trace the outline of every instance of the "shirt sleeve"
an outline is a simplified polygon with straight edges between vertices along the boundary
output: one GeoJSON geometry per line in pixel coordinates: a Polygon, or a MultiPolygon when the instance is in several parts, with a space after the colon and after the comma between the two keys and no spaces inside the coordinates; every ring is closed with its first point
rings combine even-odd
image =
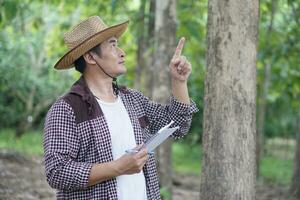
{"type": "Polygon", "coordinates": [[[179,130],[173,133],[172,138],[178,139],[182,137],[187,134],[191,124],[192,119],[192,115],[199,111],[194,101],[190,99],[190,104],[185,104],[177,100],[175,97],[171,96],[168,103],[164,105],[150,100],[141,93],[135,90],[134,92],[139,101],[142,102],[142,106],[144,110],[149,121],[149,125],[151,133],[156,133],[159,129],[167,124],[172,120],[175,122],[171,127],[180,126],[179,130]]]}
{"type": "Polygon", "coordinates": [[[88,180],[92,164],[90,163],[76,162],[76,158],[79,150],[80,142],[78,137],[76,133],[76,128],[75,117],[71,106],[62,100],[58,100],[51,108],[48,113],[46,118],[44,132],[44,147],[45,167],[47,180],[50,186],[56,189],[65,190],[72,190],[85,189],[88,184],[88,180]]]}

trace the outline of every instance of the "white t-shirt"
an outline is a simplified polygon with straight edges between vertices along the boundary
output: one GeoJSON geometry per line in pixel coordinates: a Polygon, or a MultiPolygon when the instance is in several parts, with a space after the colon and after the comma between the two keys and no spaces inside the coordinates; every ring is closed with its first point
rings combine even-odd
{"type": "MultiPolygon", "coordinates": [[[[118,96],[117,100],[111,103],[107,102],[97,99],[98,102],[103,112],[108,125],[109,131],[111,135],[113,160],[115,160],[119,158],[126,153],[124,151],[136,147],[136,143],[132,125],[128,114],[120,97],[118,96]]],[[[142,170],[140,173],[129,175],[123,175],[116,177],[117,183],[117,188],[118,200],[147,200],[146,188],[146,184],[144,174],[142,170]]]]}

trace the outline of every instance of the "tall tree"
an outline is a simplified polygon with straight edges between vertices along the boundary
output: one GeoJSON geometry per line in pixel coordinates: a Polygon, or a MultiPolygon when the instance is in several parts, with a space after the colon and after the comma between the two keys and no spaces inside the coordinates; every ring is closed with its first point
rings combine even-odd
{"type": "Polygon", "coordinates": [[[145,35],[144,31],[145,23],[145,8],[146,4],[145,0],[142,0],[141,3],[139,11],[138,25],[137,38],[138,47],[137,52],[137,65],[135,69],[134,83],[134,87],[135,89],[140,90],[141,88],[141,77],[142,73],[145,63],[144,55],[145,49],[145,35]]]}
{"type": "MultiPolygon", "coordinates": [[[[168,66],[172,57],[175,48],[176,30],[176,0],[156,0],[155,25],[155,30],[154,47],[155,51],[154,56],[154,70],[155,74],[154,77],[152,99],[158,102],[163,103],[167,103],[168,100],[171,93],[170,84],[170,78],[168,66]]],[[[171,150],[171,141],[168,141],[161,146],[158,150],[158,165],[160,181],[161,186],[167,189],[170,194],[172,193],[172,173],[171,150]]]]}
{"type": "Polygon", "coordinates": [[[149,5],[148,19],[147,23],[148,27],[146,39],[146,43],[147,49],[145,49],[144,55],[145,63],[145,67],[143,72],[143,76],[145,80],[145,95],[149,97],[150,98],[152,98],[153,84],[154,69],[153,64],[155,60],[154,57],[154,44],[155,16],[156,0],[150,0],[149,5]]]}
{"type": "Polygon", "coordinates": [[[138,50],[137,48],[136,55],[137,65],[135,69],[134,80],[134,88],[139,90],[143,90],[143,93],[150,98],[152,94],[153,70],[153,52],[154,46],[153,42],[154,38],[154,28],[155,4],[155,0],[145,1],[147,0],[142,0],[140,6],[138,14],[138,23],[136,32],[137,38],[137,44],[138,50]]]}
{"type": "Polygon", "coordinates": [[[205,81],[205,95],[203,145],[203,164],[201,178],[200,194],[201,199],[210,200],[251,200],[255,199],[255,176],[256,172],[255,167],[256,163],[255,156],[256,126],[256,63],[258,30],[259,8],[259,0],[249,1],[244,0],[238,1],[231,0],[225,1],[213,0],[209,0],[208,5],[207,38],[208,48],[206,58],[207,65],[205,81]]]}

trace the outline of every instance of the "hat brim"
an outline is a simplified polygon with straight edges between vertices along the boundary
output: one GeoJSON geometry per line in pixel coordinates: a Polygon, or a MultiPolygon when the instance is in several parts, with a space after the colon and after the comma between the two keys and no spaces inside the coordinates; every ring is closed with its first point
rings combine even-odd
{"type": "Polygon", "coordinates": [[[81,56],[97,45],[109,38],[113,36],[117,37],[118,38],[124,33],[128,26],[129,22],[130,21],[126,21],[126,22],[109,27],[99,32],[83,41],[83,42],[67,52],[55,65],[54,68],[59,70],[72,68],[75,61],[81,56]]]}

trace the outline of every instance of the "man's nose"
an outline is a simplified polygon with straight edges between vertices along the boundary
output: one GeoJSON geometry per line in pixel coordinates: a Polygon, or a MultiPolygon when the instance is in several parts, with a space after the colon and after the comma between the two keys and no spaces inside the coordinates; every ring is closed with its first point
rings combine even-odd
{"type": "Polygon", "coordinates": [[[119,55],[121,58],[125,58],[126,55],[124,51],[120,48],[118,48],[119,50],[119,55]]]}

